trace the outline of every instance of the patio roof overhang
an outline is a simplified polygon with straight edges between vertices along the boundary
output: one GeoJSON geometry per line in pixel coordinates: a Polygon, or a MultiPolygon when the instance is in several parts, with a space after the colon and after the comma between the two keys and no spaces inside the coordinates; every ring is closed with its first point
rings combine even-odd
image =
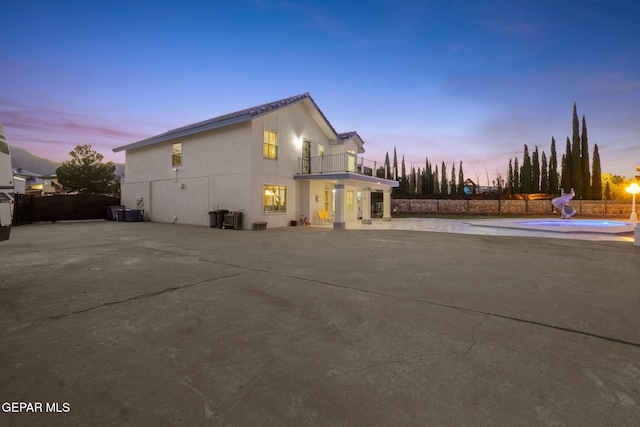
{"type": "Polygon", "coordinates": [[[339,182],[352,185],[369,186],[373,188],[378,187],[381,189],[386,188],[394,188],[399,186],[399,181],[391,180],[369,176],[351,172],[329,172],[327,173],[305,174],[294,175],[294,180],[305,181],[326,181],[339,182]]]}

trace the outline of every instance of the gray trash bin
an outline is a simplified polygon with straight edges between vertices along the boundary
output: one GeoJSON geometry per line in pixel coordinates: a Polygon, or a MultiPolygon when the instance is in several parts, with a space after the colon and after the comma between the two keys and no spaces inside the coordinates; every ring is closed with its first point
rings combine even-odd
{"type": "Polygon", "coordinates": [[[226,210],[217,210],[216,227],[219,228],[223,228],[224,218],[225,214],[226,214],[230,211],[226,210]]]}
{"type": "Polygon", "coordinates": [[[217,226],[217,211],[211,211],[209,212],[210,220],[210,228],[213,228],[217,226]]]}

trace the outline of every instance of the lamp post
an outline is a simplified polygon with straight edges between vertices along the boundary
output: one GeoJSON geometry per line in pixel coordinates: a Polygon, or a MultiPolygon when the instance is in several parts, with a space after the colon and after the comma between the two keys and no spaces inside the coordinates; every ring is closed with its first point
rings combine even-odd
{"type": "Polygon", "coordinates": [[[632,194],[632,211],[630,216],[630,220],[635,221],[637,221],[637,215],[635,207],[635,198],[636,194],[640,193],[640,187],[637,183],[633,183],[628,187],[627,186],[626,191],[631,194],[632,194]]]}

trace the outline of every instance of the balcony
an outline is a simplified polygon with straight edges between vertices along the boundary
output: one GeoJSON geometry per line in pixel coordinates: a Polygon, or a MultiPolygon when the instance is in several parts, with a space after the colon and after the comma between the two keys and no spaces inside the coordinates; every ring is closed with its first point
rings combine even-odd
{"type": "Polygon", "coordinates": [[[298,174],[302,175],[332,173],[343,173],[347,172],[372,177],[385,179],[384,165],[375,161],[365,159],[354,154],[348,153],[328,155],[306,158],[298,158],[299,162],[298,174]]]}

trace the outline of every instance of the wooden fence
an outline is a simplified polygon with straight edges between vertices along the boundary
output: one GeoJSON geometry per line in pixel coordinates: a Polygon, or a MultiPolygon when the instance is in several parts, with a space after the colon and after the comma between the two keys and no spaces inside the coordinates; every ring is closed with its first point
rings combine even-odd
{"type": "Polygon", "coordinates": [[[22,225],[42,221],[80,220],[95,219],[106,219],[106,208],[109,206],[119,205],[121,198],[101,195],[64,195],[42,196],[16,195],[16,201],[14,211],[14,225],[22,225]]]}

